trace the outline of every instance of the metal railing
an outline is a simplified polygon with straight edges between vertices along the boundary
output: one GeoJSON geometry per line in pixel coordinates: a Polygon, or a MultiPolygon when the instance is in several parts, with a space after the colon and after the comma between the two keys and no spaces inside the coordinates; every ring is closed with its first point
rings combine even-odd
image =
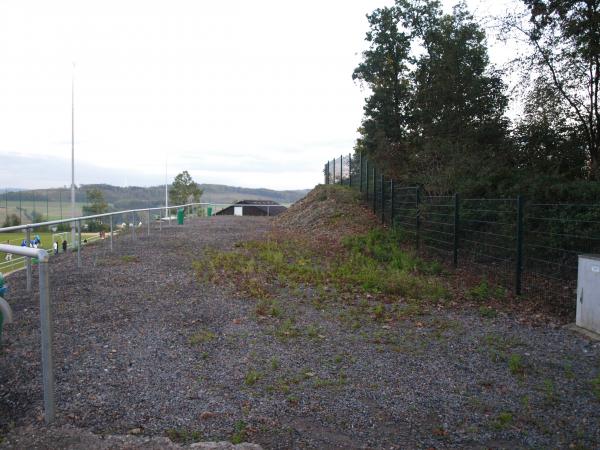
{"type": "Polygon", "coordinates": [[[38,260],[39,282],[40,316],[42,357],[42,371],[44,403],[45,419],[46,423],[50,423],[54,420],[55,412],[55,401],[54,397],[55,387],[53,368],[52,343],[53,330],[52,327],[52,317],[49,288],[49,276],[48,269],[49,255],[45,250],[2,244],[0,244],[0,252],[15,254],[26,257],[30,261],[32,257],[38,260]]]}

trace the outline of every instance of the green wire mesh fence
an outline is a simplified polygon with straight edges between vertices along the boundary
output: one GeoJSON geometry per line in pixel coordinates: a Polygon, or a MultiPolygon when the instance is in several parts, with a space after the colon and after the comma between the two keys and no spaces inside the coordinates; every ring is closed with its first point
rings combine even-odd
{"type": "Polygon", "coordinates": [[[577,258],[579,254],[600,253],[600,204],[542,204],[520,196],[509,198],[464,198],[458,194],[450,195],[430,195],[418,187],[404,186],[387,177],[364,156],[342,155],[324,164],[325,184],[339,184],[349,186],[360,191],[365,202],[383,223],[401,227],[416,250],[421,254],[437,258],[458,268],[472,269],[494,283],[518,295],[523,294],[547,300],[550,305],[564,311],[574,309],[577,277],[577,258]]]}

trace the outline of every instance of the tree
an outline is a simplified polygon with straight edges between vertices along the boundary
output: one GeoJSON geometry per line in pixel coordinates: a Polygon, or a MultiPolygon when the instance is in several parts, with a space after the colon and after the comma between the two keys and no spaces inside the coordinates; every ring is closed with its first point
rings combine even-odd
{"type": "Polygon", "coordinates": [[[88,205],[84,205],[82,209],[84,215],[93,215],[107,213],[109,208],[102,191],[94,188],[86,191],[88,205]]]}
{"type": "Polygon", "coordinates": [[[354,71],[352,78],[367,85],[371,92],[370,96],[365,99],[364,116],[360,130],[361,136],[357,143],[357,150],[371,155],[376,159],[390,160],[389,155],[395,150],[395,162],[398,163],[405,156],[396,144],[406,137],[409,118],[407,111],[410,99],[410,80],[408,67],[410,47],[411,42],[408,35],[398,29],[397,9],[393,6],[376,10],[367,17],[370,27],[365,40],[371,45],[363,54],[363,60],[354,71]]]}
{"type": "Polygon", "coordinates": [[[194,202],[198,202],[203,192],[193,180],[188,171],[184,171],[176,176],[171,186],[169,193],[169,198],[172,205],[176,205],[194,202]]]}
{"type": "Polygon", "coordinates": [[[21,223],[19,216],[13,213],[9,215],[8,214],[4,221],[2,227],[19,226],[21,223]]]}
{"type": "Polygon", "coordinates": [[[492,171],[507,164],[503,149],[508,133],[508,121],[503,117],[508,103],[500,76],[490,69],[484,32],[461,3],[455,8],[452,14],[443,14],[439,1],[409,0],[396,0],[395,7],[379,9],[368,17],[370,26],[366,39],[371,45],[363,55],[363,61],[354,72],[354,78],[366,83],[371,91],[364,108],[365,115],[355,150],[366,153],[387,169],[387,174],[411,184],[424,184],[429,190],[446,191],[457,188],[459,183],[470,176],[481,176],[485,169],[492,171]]]}
{"type": "Polygon", "coordinates": [[[538,88],[542,85],[547,92],[554,91],[553,95],[562,102],[567,113],[564,124],[568,126],[583,139],[586,155],[586,161],[583,168],[590,179],[600,181],[600,107],[598,101],[600,90],[600,2],[596,0],[522,0],[528,11],[528,23],[522,23],[519,16],[508,17],[505,21],[506,28],[515,30],[524,35],[531,46],[532,52],[521,60],[528,76],[535,72],[535,83],[538,88]]]}

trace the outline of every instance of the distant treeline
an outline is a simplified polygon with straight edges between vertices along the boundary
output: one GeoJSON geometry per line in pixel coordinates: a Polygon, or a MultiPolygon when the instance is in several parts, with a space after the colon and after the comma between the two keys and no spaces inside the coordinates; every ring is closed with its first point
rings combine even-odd
{"type": "MultiPolygon", "coordinates": [[[[101,191],[111,210],[116,210],[140,208],[164,205],[165,193],[165,186],[139,187],[122,187],[105,184],[78,185],[75,195],[77,203],[87,203],[87,191],[97,189],[101,191]]],[[[300,190],[278,191],[266,189],[256,189],[207,184],[199,184],[200,188],[204,191],[201,201],[219,203],[217,202],[229,203],[246,199],[260,199],[271,200],[281,203],[293,203],[307,194],[308,190],[300,190]]],[[[19,202],[27,202],[30,207],[32,202],[38,202],[41,210],[46,202],[54,203],[61,202],[66,205],[70,202],[70,188],[51,188],[49,189],[14,191],[0,194],[0,201],[19,202]]]]}

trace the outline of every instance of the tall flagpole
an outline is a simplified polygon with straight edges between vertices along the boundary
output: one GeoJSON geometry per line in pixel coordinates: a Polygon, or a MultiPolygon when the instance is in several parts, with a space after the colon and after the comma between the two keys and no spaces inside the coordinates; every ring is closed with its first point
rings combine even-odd
{"type": "MultiPolygon", "coordinates": [[[[74,218],[75,216],[75,195],[74,160],[74,76],[75,64],[73,61],[72,74],[72,137],[71,148],[72,152],[71,157],[71,173],[72,177],[71,190],[71,217],[74,218]]],[[[72,246],[75,246],[76,239],[75,238],[75,222],[71,222],[71,232],[72,246]]]]}

